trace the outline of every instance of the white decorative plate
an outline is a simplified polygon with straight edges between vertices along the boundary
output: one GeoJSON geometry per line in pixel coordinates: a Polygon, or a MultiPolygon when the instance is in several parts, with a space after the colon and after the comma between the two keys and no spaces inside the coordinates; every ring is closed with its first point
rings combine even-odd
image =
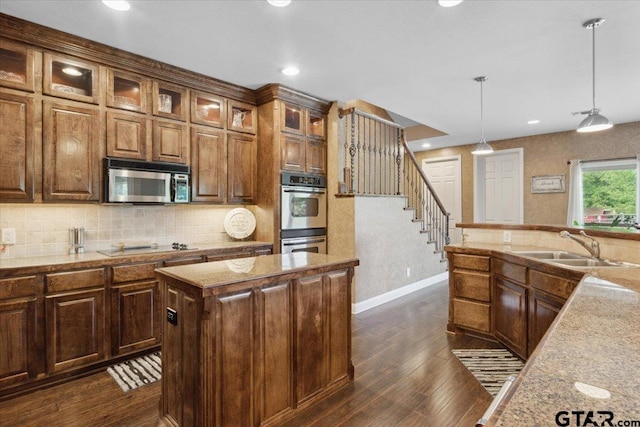
{"type": "Polygon", "coordinates": [[[228,212],[224,220],[224,228],[226,232],[231,238],[238,239],[242,239],[251,235],[255,229],[256,225],[256,219],[252,212],[244,208],[235,208],[228,212]]]}

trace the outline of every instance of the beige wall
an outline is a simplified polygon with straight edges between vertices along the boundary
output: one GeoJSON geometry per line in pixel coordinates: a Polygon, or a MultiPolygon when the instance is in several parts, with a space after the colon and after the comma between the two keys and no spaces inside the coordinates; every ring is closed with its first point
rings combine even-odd
{"type": "MultiPolygon", "coordinates": [[[[495,151],[522,147],[524,152],[524,222],[532,224],[565,224],[568,203],[569,169],[567,161],[572,159],[589,160],[628,157],[640,154],[640,122],[615,125],[611,130],[589,134],[580,134],[575,131],[548,134],[498,141],[489,141],[495,151]],[[566,175],[567,192],[561,193],[531,194],[531,177],[541,175],[560,175],[566,175]]],[[[475,144],[444,149],[424,151],[414,153],[420,165],[423,159],[461,154],[462,160],[462,222],[473,223],[473,156],[470,152],[475,144]]]]}

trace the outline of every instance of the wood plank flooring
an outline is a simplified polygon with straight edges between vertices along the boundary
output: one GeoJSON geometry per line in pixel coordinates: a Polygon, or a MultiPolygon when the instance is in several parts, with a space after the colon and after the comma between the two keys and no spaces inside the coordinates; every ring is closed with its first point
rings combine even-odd
{"type": "MultiPolygon", "coordinates": [[[[491,397],[450,351],[457,348],[499,348],[498,344],[467,336],[456,337],[445,334],[448,308],[448,287],[446,283],[440,283],[354,316],[353,321],[353,360],[355,367],[355,382],[299,415],[282,426],[288,427],[379,426],[473,426],[490,404],[491,397]]],[[[0,403],[0,425],[14,426],[114,426],[151,427],[159,425],[158,415],[160,382],[124,394],[105,371],[75,381],[38,391],[0,403]]]]}

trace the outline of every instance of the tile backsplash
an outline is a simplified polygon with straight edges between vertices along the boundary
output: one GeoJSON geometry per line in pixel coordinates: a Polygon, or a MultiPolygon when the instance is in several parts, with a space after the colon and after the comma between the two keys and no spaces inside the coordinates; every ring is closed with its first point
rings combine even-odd
{"type": "Polygon", "coordinates": [[[0,228],[16,228],[16,245],[8,246],[3,258],[14,257],[66,254],[69,250],[69,227],[85,227],[85,252],[111,248],[112,244],[124,241],[141,241],[163,245],[178,242],[194,246],[198,244],[222,242],[231,240],[224,230],[224,219],[227,213],[236,206],[209,206],[187,205],[152,206],[138,206],[43,204],[0,204],[0,228]]]}

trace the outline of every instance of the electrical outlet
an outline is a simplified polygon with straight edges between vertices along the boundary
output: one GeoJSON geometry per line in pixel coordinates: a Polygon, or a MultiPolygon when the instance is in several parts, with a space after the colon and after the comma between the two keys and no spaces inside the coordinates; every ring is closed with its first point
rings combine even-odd
{"type": "Polygon", "coordinates": [[[1,231],[1,235],[2,243],[10,245],[12,245],[16,244],[16,232],[15,228],[3,228],[1,231]]]}
{"type": "Polygon", "coordinates": [[[504,232],[503,230],[503,242],[506,243],[511,243],[512,241],[512,235],[511,231],[509,231],[505,230],[504,232]]]}
{"type": "Polygon", "coordinates": [[[167,307],[167,321],[172,324],[175,325],[179,324],[178,323],[178,315],[177,311],[167,307]]]}
{"type": "Polygon", "coordinates": [[[410,266],[409,268],[408,266],[406,271],[407,277],[410,277],[411,273],[411,271],[410,266]]]}

